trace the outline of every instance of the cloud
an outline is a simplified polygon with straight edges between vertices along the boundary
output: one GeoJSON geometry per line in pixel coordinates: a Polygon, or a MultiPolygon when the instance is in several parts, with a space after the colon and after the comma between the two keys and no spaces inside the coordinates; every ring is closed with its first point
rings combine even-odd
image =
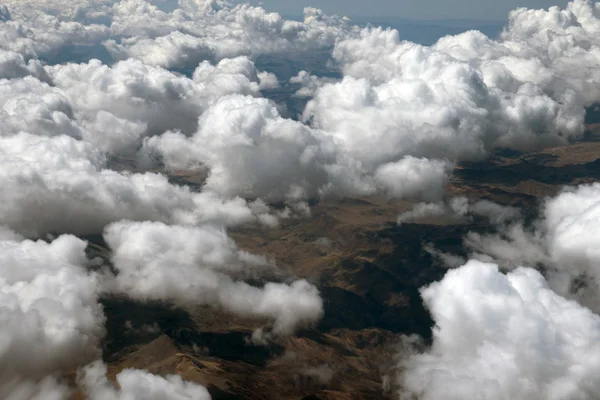
{"type": "Polygon", "coordinates": [[[54,136],[63,134],[76,138],[81,138],[83,134],[81,127],[74,119],[73,109],[67,98],[62,92],[31,76],[26,76],[22,79],[0,80],[0,119],[2,123],[0,130],[0,136],[12,136],[22,131],[41,136],[54,136]]]}
{"type": "MultiPolygon", "coordinates": [[[[499,226],[508,225],[520,221],[521,217],[521,212],[518,208],[500,205],[485,199],[470,202],[468,198],[461,196],[457,196],[446,200],[445,202],[422,202],[417,204],[410,210],[404,212],[399,215],[397,221],[400,224],[406,222],[413,222],[425,219],[432,219],[457,223],[464,223],[472,220],[476,217],[485,219],[494,226],[499,226]]],[[[440,193],[432,199],[439,197],[444,193],[440,193]]]]}
{"type": "Polygon", "coordinates": [[[3,204],[0,210],[0,223],[22,234],[35,236],[50,232],[85,234],[99,233],[106,224],[123,219],[148,220],[194,224],[202,221],[230,225],[255,221],[260,214],[266,214],[265,209],[255,208],[259,214],[255,215],[248,202],[240,198],[222,198],[210,192],[192,192],[188,186],[173,186],[164,175],[152,173],[120,173],[106,168],[106,159],[88,143],[65,136],[48,138],[23,133],[0,139],[0,181],[4,189],[3,204]]]}
{"type": "Polygon", "coordinates": [[[422,296],[437,326],[433,329],[433,345],[427,352],[410,356],[401,363],[403,370],[399,383],[403,388],[402,396],[415,395],[427,400],[472,398],[493,399],[508,397],[512,399],[594,399],[600,388],[595,377],[600,371],[598,340],[600,336],[600,317],[573,301],[564,299],[550,289],[542,276],[534,269],[520,268],[505,275],[499,272],[497,265],[471,261],[459,269],[449,271],[443,279],[421,290],[422,296]]]}
{"type": "Polygon", "coordinates": [[[6,5],[2,5],[1,7],[0,5],[0,21],[5,22],[7,22],[11,20],[11,17],[10,12],[7,7],[6,5]]]}
{"type": "Polygon", "coordinates": [[[593,184],[567,187],[555,197],[546,199],[542,206],[537,220],[526,226],[520,219],[506,225],[498,225],[496,233],[483,234],[471,232],[465,237],[465,245],[473,252],[472,256],[484,260],[492,260],[501,264],[505,267],[513,268],[518,265],[525,265],[533,267],[543,266],[553,289],[564,296],[573,296],[594,310],[598,310],[598,290],[600,283],[599,254],[600,242],[599,236],[595,231],[600,219],[600,184],[593,184]],[[581,278],[586,283],[582,286],[577,283],[581,278]]]}
{"type": "Polygon", "coordinates": [[[548,234],[548,246],[556,263],[566,263],[586,266],[600,282],[600,270],[597,266],[600,262],[600,233],[599,229],[600,219],[600,184],[596,183],[589,185],[584,185],[574,188],[568,188],[562,193],[547,202],[544,209],[544,227],[548,234]]]}
{"type": "Polygon", "coordinates": [[[329,78],[323,78],[313,75],[306,71],[302,70],[294,77],[290,78],[289,83],[302,86],[294,93],[294,96],[301,97],[313,97],[316,92],[320,87],[326,83],[331,83],[335,82],[335,79],[329,78]]]}
{"type": "MultiPolygon", "coordinates": [[[[510,147],[523,150],[564,143],[568,137],[578,137],[582,132],[583,114],[583,101],[570,91],[551,93],[529,81],[518,82],[517,86],[510,88],[488,82],[484,71],[471,59],[462,60],[454,57],[439,43],[431,48],[400,40],[397,31],[377,29],[364,29],[360,38],[351,38],[337,42],[333,55],[344,73],[344,78],[341,82],[323,85],[308,104],[303,117],[315,127],[326,131],[341,144],[346,151],[365,162],[378,162],[394,160],[410,154],[415,157],[446,158],[452,160],[475,160],[484,156],[493,147],[510,147]]],[[[452,37],[455,46],[466,46],[469,34],[452,37]]],[[[493,46],[503,46],[494,42],[493,46]]]]}
{"type": "Polygon", "coordinates": [[[5,382],[0,385],[0,397],[12,400],[67,400],[71,394],[71,391],[67,385],[58,381],[56,378],[49,376],[36,381],[17,378],[13,379],[9,382],[5,382]]]}
{"type": "Polygon", "coordinates": [[[327,173],[323,166],[328,160],[328,148],[316,138],[317,133],[298,122],[282,118],[274,105],[265,99],[239,96],[228,96],[218,101],[200,117],[198,131],[189,139],[180,133],[170,133],[148,139],[144,145],[147,152],[161,154],[164,164],[173,169],[185,169],[198,164],[205,165],[210,171],[204,187],[224,195],[258,196],[269,199],[304,199],[317,194],[320,188],[328,183],[327,173]]]}
{"type": "Polygon", "coordinates": [[[464,265],[466,261],[464,257],[449,253],[444,252],[435,248],[435,246],[431,243],[427,243],[423,245],[423,250],[429,253],[435,259],[440,262],[442,266],[449,268],[456,268],[464,265]]]}
{"type": "Polygon", "coordinates": [[[223,229],[208,225],[195,227],[169,226],[161,223],[143,222],[120,222],[108,226],[103,236],[113,252],[112,261],[118,273],[115,279],[115,290],[138,300],[166,300],[180,305],[201,304],[214,304],[239,315],[274,319],[274,332],[280,334],[291,334],[295,329],[315,323],[323,314],[322,301],[316,287],[304,280],[297,280],[290,284],[269,282],[262,287],[251,286],[242,280],[246,278],[259,277],[270,269],[267,259],[239,250],[223,229]]]}
{"type": "Polygon", "coordinates": [[[97,361],[81,369],[78,373],[78,382],[83,388],[89,400],[160,400],[164,399],[177,400],[210,400],[211,396],[206,388],[195,383],[184,381],[177,375],[170,375],[163,377],[141,370],[125,369],[116,375],[116,380],[118,388],[107,380],[106,376],[107,368],[102,362],[97,361]]]}
{"type": "MultiPolygon", "coordinates": [[[[101,355],[100,342],[105,333],[104,326],[105,318],[98,300],[103,289],[99,277],[88,269],[89,264],[85,254],[86,242],[67,234],[49,242],[24,240],[4,229],[0,240],[0,348],[0,396],[7,399],[24,400],[46,399],[53,400],[65,400],[71,397],[72,390],[61,378],[63,373],[72,371],[101,355]]],[[[178,376],[161,377],[137,370],[125,370],[116,375],[120,390],[111,387],[106,380],[106,368],[100,361],[83,368],[85,378],[82,383],[90,399],[133,399],[174,398],[189,399],[210,398],[206,389],[196,384],[185,382],[178,376]]]]}
{"type": "Polygon", "coordinates": [[[309,367],[300,372],[305,376],[316,379],[320,384],[325,385],[329,384],[332,379],[334,375],[334,370],[329,366],[325,364],[314,367],[309,367]]]}
{"type": "Polygon", "coordinates": [[[382,165],[377,168],[374,175],[375,179],[382,187],[384,192],[388,192],[395,197],[408,198],[414,198],[433,201],[442,198],[445,184],[449,174],[450,166],[445,162],[437,160],[429,160],[425,158],[418,159],[410,156],[407,156],[399,161],[382,165]]]}
{"type": "Polygon", "coordinates": [[[225,196],[238,195],[248,197],[256,196],[273,201],[287,200],[293,201],[328,195],[368,195],[380,191],[399,198],[437,199],[441,197],[450,167],[444,160],[419,159],[409,156],[394,162],[370,165],[354,159],[343,153],[338,144],[322,131],[311,129],[299,122],[282,118],[274,105],[265,99],[237,96],[225,96],[208,108],[198,121],[198,131],[188,138],[183,133],[171,132],[145,140],[142,152],[147,159],[158,156],[169,169],[192,169],[203,166],[210,170],[204,187],[225,196]]]}
{"type": "Polygon", "coordinates": [[[259,95],[258,74],[252,62],[246,57],[223,60],[214,66],[206,62],[200,63],[193,73],[192,79],[175,74],[162,68],[150,67],[132,59],[120,62],[111,67],[94,60],[86,64],[68,64],[49,67],[48,71],[55,86],[60,89],[75,111],[76,117],[86,129],[83,137],[101,150],[118,154],[133,155],[141,144],[143,137],[160,134],[169,130],[176,130],[189,134],[196,130],[198,118],[208,106],[223,96],[236,93],[254,95],[259,95]]]}
{"type": "Polygon", "coordinates": [[[286,20],[276,13],[270,13],[259,7],[254,7],[247,4],[231,5],[224,2],[179,2],[180,7],[171,13],[166,13],[142,0],[125,0],[115,5],[111,29],[114,35],[128,37],[118,43],[114,40],[107,41],[105,45],[114,58],[137,58],[151,65],[159,65],[171,68],[188,68],[195,65],[202,60],[216,61],[241,55],[254,56],[262,54],[296,54],[331,47],[338,38],[348,35],[354,30],[344,18],[326,16],[319,10],[311,8],[304,9],[304,22],[286,20]]]}
{"type": "MultiPolygon", "coordinates": [[[[86,24],[63,18],[40,11],[40,2],[15,2],[3,2],[9,5],[2,14],[5,19],[8,14],[11,18],[0,25],[0,48],[18,53],[28,59],[32,58],[53,57],[67,46],[80,46],[92,49],[96,45],[100,45],[101,41],[110,36],[110,31],[107,26],[100,24],[86,24]]],[[[75,4],[67,2],[57,1],[57,6],[65,11],[69,9],[76,12],[76,8],[70,8],[75,4]]]]}
{"type": "MultiPolygon", "coordinates": [[[[44,14],[39,25],[54,24],[44,41],[57,44],[79,30],[86,43],[96,43],[100,37],[118,62],[110,68],[96,60],[83,64],[57,65],[43,69],[51,78],[52,91],[67,99],[73,115],[45,106],[28,120],[43,121],[67,133],[90,142],[102,151],[132,157],[145,138],[166,134],[160,139],[147,141],[147,150],[163,156],[170,168],[210,168],[207,184],[217,193],[279,200],[289,198],[303,199],[326,194],[369,195],[381,190],[393,195],[432,201],[440,198],[445,182],[443,178],[457,161],[482,159],[495,147],[508,147],[522,150],[562,144],[582,135],[584,107],[595,99],[580,92],[583,83],[594,81],[587,64],[596,61],[596,39],[583,40],[586,33],[596,26],[597,20],[580,0],[559,13],[564,23],[543,29],[559,29],[560,38],[549,42],[554,46],[562,45],[560,52],[549,52],[540,44],[527,44],[526,30],[533,20],[556,14],[514,12],[504,37],[496,42],[475,31],[442,39],[431,48],[400,40],[398,31],[370,28],[359,31],[344,18],[330,17],[315,9],[306,9],[304,22],[288,21],[261,8],[220,2],[179,2],[177,8],[167,12],[144,0],[122,0],[109,7],[105,1],[62,12],[54,1],[40,6],[56,15],[44,14]],[[287,121],[260,102],[227,97],[233,94],[260,96],[260,90],[275,86],[275,76],[257,70],[250,59],[261,54],[279,55],[333,48],[333,60],[344,76],[341,82],[301,73],[291,81],[302,84],[299,94],[313,97],[304,111],[303,124],[287,121]],[[216,136],[215,112],[233,113],[232,107],[248,107],[248,115],[260,111],[265,117],[264,126],[276,126],[289,134],[288,140],[274,139],[268,128],[262,129],[257,146],[243,145],[226,150],[214,142],[236,142],[244,125],[227,127],[216,136]],[[403,177],[417,173],[415,159],[421,159],[422,169],[436,170],[431,179],[421,176],[408,185],[392,176],[393,169],[403,177]],[[563,64],[574,56],[584,58],[585,73],[577,75],[563,64]],[[109,19],[105,24],[88,24],[93,10],[109,19]],[[192,79],[159,67],[188,71],[192,79]],[[242,161],[237,165],[230,160],[237,150],[242,161]],[[267,150],[285,155],[276,159],[265,154],[267,150]],[[577,28],[579,18],[588,31],[577,28]]],[[[27,37],[36,37],[38,26],[26,7],[10,2],[13,7],[27,37]]],[[[36,74],[34,66],[28,66],[16,59],[13,75],[36,74]]]]}
{"type": "Polygon", "coordinates": [[[43,80],[48,80],[47,75],[43,68],[42,63],[37,60],[32,60],[26,61],[22,55],[11,51],[0,50],[0,79],[11,79],[23,77],[31,75],[38,77],[43,80]]]}
{"type": "Polygon", "coordinates": [[[85,363],[99,355],[99,343],[104,334],[104,316],[98,301],[100,289],[97,277],[86,269],[85,242],[73,236],[62,236],[50,243],[39,241],[21,241],[17,238],[4,237],[0,242],[0,356],[0,365],[11,366],[0,371],[0,391],[4,398],[14,395],[18,398],[42,398],[48,390],[48,398],[59,398],[67,390],[50,376],[56,373],[77,367],[81,363],[85,363]]]}
{"type": "Polygon", "coordinates": [[[477,216],[487,218],[494,226],[521,219],[521,212],[518,208],[500,205],[485,199],[484,200],[480,200],[469,206],[469,212],[477,216]]]}

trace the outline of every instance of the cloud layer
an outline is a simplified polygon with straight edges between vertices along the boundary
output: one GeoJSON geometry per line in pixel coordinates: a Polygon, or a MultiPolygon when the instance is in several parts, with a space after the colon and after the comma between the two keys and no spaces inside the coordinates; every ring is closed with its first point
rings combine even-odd
{"type": "Polygon", "coordinates": [[[250,223],[274,224],[295,212],[309,214],[306,200],[334,196],[382,194],[391,197],[425,202],[400,218],[399,223],[424,216],[485,217],[498,227],[498,235],[471,234],[465,241],[476,257],[511,266],[547,266],[549,283],[531,269],[518,269],[503,276],[495,265],[470,262],[424,290],[423,297],[437,323],[432,350],[407,361],[403,383],[408,391],[431,399],[472,397],[474,388],[482,398],[589,398],[595,387],[598,316],[555,293],[574,297],[592,308],[600,280],[597,226],[599,221],[600,185],[572,187],[547,202],[535,227],[518,224],[519,211],[483,201],[470,205],[465,198],[445,199],[445,186],[457,162],[482,159],[496,148],[527,150],[566,143],[581,136],[586,108],[599,101],[600,5],[586,0],[576,0],[562,9],[513,11],[503,35],[495,41],[476,31],[443,38],[430,48],[402,40],[399,32],[372,27],[359,29],[346,19],[308,8],[302,21],[292,21],[258,7],[210,0],[179,0],[171,11],[145,0],[6,0],[0,8],[0,300],[0,368],[0,397],[66,399],[70,389],[60,380],[61,372],[79,370],[79,384],[92,399],[210,398],[205,388],[174,378],[127,370],[117,375],[118,389],[106,380],[106,367],[98,361],[104,318],[97,297],[117,293],[139,300],[163,300],[179,305],[210,304],[236,314],[269,320],[275,334],[286,335],[317,322],[323,313],[323,303],[316,285],[286,274],[262,256],[243,252],[227,234],[228,227],[250,223]],[[85,255],[86,242],[76,237],[104,233],[116,275],[102,269],[97,277],[85,255]],[[308,101],[299,119],[286,119],[288,101],[308,101]],[[583,276],[591,279],[581,293],[573,293],[573,283],[583,276]],[[277,202],[289,208],[277,213],[268,205],[277,202]],[[276,67],[278,61],[293,65],[281,73],[276,67]]]}

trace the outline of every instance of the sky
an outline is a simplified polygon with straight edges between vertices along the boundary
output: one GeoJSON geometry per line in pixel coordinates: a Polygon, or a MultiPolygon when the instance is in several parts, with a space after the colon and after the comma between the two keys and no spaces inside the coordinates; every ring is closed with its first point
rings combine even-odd
{"type": "Polygon", "coordinates": [[[509,0],[505,1],[457,0],[452,1],[440,0],[373,0],[369,1],[355,0],[303,0],[299,1],[283,0],[262,0],[262,4],[267,10],[289,15],[301,14],[303,7],[309,6],[322,9],[328,13],[344,14],[350,16],[370,16],[379,17],[384,16],[414,19],[464,19],[505,20],[509,11],[519,7],[536,8],[546,8],[556,5],[564,7],[568,1],[546,0],[509,0]]]}

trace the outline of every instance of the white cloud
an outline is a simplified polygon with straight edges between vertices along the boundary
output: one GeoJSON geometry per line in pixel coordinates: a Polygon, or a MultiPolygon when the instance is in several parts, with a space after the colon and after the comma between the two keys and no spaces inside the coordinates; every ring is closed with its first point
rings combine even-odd
{"type": "MultiPolygon", "coordinates": [[[[397,222],[400,224],[404,222],[414,222],[423,219],[428,219],[433,218],[441,221],[450,222],[462,223],[470,221],[475,217],[479,217],[487,219],[492,225],[497,226],[509,225],[519,221],[521,217],[521,213],[519,209],[514,207],[500,205],[485,199],[472,202],[467,198],[463,196],[457,196],[446,200],[445,202],[422,202],[417,204],[411,209],[402,213],[398,217],[397,222]]],[[[440,187],[444,176],[440,175],[437,180],[441,180],[438,184],[431,187],[429,193],[433,192],[435,196],[430,196],[432,200],[441,197],[442,193],[434,193],[435,189],[440,187]]],[[[424,178],[432,173],[422,173],[424,178]]],[[[428,198],[424,193],[421,197],[428,198]]]]}
{"type": "Polygon", "coordinates": [[[55,377],[48,376],[38,380],[30,380],[18,378],[11,379],[9,382],[3,382],[0,386],[0,396],[5,399],[10,400],[65,400],[70,398],[71,391],[67,385],[58,381],[55,377]]]}
{"type": "Polygon", "coordinates": [[[199,164],[207,166],[210,170],[205,187],[223,195],[258,196],[271,199],[302,198],[315,195],[328,181],[323,165],[327,160],[327,150],[317,137],[315,132],[298,122],[282,118],[273,104],[264,99],[238,96],[229,96],[220,100],[200,117],[198,131],[189,139],[179,133],[168,133],[159,137],[151,138],[145,142],[146,151],[157,152],[162,155],[166,165],[174,169],[189,168],[199,164]]]}
{"type": "Polygon", "coordinates": [[[556,291],[565,296],[574,296],[587,305],[597,311],[599,306],[598,289],[600,285],[600,251],[600,235],[596,232],[600,219],[600,185],[595,183],[590,185],[581,185],[577,187],[568,187],[555,197],[547,199],[541,210],[538,220],[530,226],[525,226],[519,220],[504,226],[498,226],[498,232],[491,234],[469,233],[465,239],[466,246],[474,252],[473,256],[482,259],[493,260],[507,267],[522,265],[534,267],[542,265],[546,268],[550,283],[556,291]],[[576,288],[573,283],[580,278],[584,278],[585,284],[582,288],[576,288]]]}
{"type": "MultiPolygon", "coordinates": [[[[349,153],[367,163],[395,160],[407,155],[455,160],[475,160],[484,156],[492,147],[505,146],[521,149],[531,149],[544,145],[564,143],[566,138],[579,136],[582,132],[583,102],[570,91],[550,93],[528,81],[520,82],[516,88],[503,88],[486,81],[484,72],[475,61],[454,59],[442,46],[427,47],[401,41],[395,31],[372,29],[363,31],[360,38],[351,38],[338,42],[333,54],[345,76],[341,82],[322,85],[306,108],[304,117],[315,127],[326,131],[349,153]]],[[[459,46],[468,35],[453,38],[459,46]]]]}
{"type": "Polygon", "coordinates": [[[211,397],[206,388],[196,383],[184,381],[177,375],[169,375],[165,377],[158,376],[142,370],[126,369],[115,375],[118,388],[107,380],[106,376],[107,368],[102,362],[97,361],[81,369],[78,373],[78,382],[82,386],[89,400],[162,400],[166,399],[173,400],[210,400],[211,397]]]}
{"type": "Polygon", "coordinates": [[[224,2],[204,2],[200,4],[187,2],[179,2],[180,8],[171,13],[166,13],[142,0],[126,0],[115,4],[112,28],[113,35],[129,37],[119,43],[110,40],[105,45],[114,57],[119,58],[136,57],[149,64],[180,68],[193,66],[202,60],[218,60],[242,55],[255,56],[261,54],[278,54],[307,52],[332,46],[337,39],[346,35],[353,31],[346,19],[326,16],[318,9],[306,8],[304,22],[286,20],[276,13],[270,13],[259,7],[253,7],[248,4],[230,5],[224,2]]]}
{"type": "Polygon", "coordinates": [[[322,78],[312,75],[308,71],[303,70],[293,77],[288,81],[292,84],[298,84],[302,86],[295,92],[294,96],[303,97],[312,97],[320,87],[326,83],[331,83],[335,82],[335,79],[329,78],[322,78]]]}
{"type": "Polygon", "coordinates": [[[100,290],[97,278],[86,270],[85,242],[73,236],[61,236],[51,243],[13,240],[7,237],[0,242],[0,359],[0,365],[4,366],[0,373],[0,391],[5,399],[13,395],[17,398],[42,397],[47,387],[49,398],[58,398],[60,393],[67,391],[48,376],[61,371],[65,371],[98,356],[100,340],[104,334],[102,309],[97,300],[100,290]]]}
{"type": "Polygon", "coordinates": [[[297,328],[315,323],[322,315],[322,301],[316,287],[303,280],[297,280],[290,284],[278,283],[267,283],[261,288],[248,285],[240,279],[265,275],[260,270],[270,269],[266,259],[240,250],[222,228],[217,228],[209,225],[196,227],[170,226],[160,223],[143,222],[139,223],[121,222],[107,226],[104,237],[113,252],[112,261],[119,272],[115,279],[115,290],[136,299],[145,300],[150,299],[172,301],[179,305],[200,304],[215,304],[240,315],[274,318],[274,333],[291,334],[297,328]]]}
{"type": "Polygon", "coordinates": [[[594,399],[600,389],[596,376],[600,371],[599,355],[600,317],[575,302],[564,299],[550,289],[541,275],[536,270],[521,268],[505,275],[499,272],[497,265],[471,261],[459,269],[449,271],[441,281],[422,289],[422,296],[436,323],[433,333],[433,345],[427,352],[410,356],[401,363],[403,370],[399,383],[403,389],[400,397],[414,394],[425,400],[477,398],[486,399],[510,398],[515,399],[594,399]]]}
{"type": "Polygon", "coordinates": [[[0,222],[18,232],[34,236],[49,232],[65,232],[81,234],[99,233],[106,224],[126,218],[136,220],[155,220],[191,224],[203,221],[229,225],[255,221],[256,217],[247,202],[240,198],[221,198],[210,192],[193,192],[187,187],[173,186],[164,175],[149,173],[120,173],[106,168],[104,156],[87,143],[64,136],[48,138],[25,134],[19,134],[11,137],[0,138],[0,181],[5,193],[0,211],[0,222]]]}
{"type": "Polygon", "coordinates": [[[127,60],[110,67],[93,60],[86,64],[69,64],[49,67],[48,71],[54,84],[70,102],[77,118],[86,129],[83,134],[85,139],[103,151],[132,155],[141,144],[143,137],[160,134],[168,130],[179,130],[188,134],[195,131],[198,118],[207,107],[223,96],[235,93],[258,95],[259,91],[258,76],[253,63],[245,57],[223,60],[215,66],[203,61],[194,71],[193,79],[178,75],[161,68],[149,67],[136,60],[127,60]]]}
{"type": "Polygon", "coordinates": [[[384,192],[388,192],[395,197],[408,198],[414,198],[432,201],[438,200],[442,198],[446,181],[451,167],[446,162],[438,160],[431,160],[424,158],[416,158],[408,156],[396,162],[384,164],[377,168],[374,175],[375,179],[382,188],[384,192]]]}
{"type": "Polygon", "coordinates": [[[0,136],[7,136],[16,134],[23,131],[42,136],[53,136],[62,134],[71,136],[79,139],[83,134],[81,128],[73,118],[73,109],[66,96],[59,90],[31,76],[27,76],[21,79],[0,80],[0,120],[2,124],[0,128],[0,136]]]}

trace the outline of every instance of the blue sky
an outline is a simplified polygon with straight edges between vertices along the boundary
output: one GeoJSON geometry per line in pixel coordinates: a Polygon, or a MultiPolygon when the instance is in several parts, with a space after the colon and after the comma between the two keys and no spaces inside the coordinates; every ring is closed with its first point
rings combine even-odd
{"type": "MultiPolygon", "coordinates": [[[[510,10],[520,7],[537,8],[546,8],[554,5],[565,6],[568,1],[544,0],[506,0],[502,1],[480,0],[371,0],[367,1],[361,0],[261,0],[266,9],[292,15],[300,14],[303,7],[311,6],[323,9],[328,13],[333,13],[354,16],[390,16],[414,19],[441,19],[445,18],[458,19],[464,18],[475,19],[504,20],[510,10]]],[[[254,5],[259,1],[253,1],[254,5]]]]}

